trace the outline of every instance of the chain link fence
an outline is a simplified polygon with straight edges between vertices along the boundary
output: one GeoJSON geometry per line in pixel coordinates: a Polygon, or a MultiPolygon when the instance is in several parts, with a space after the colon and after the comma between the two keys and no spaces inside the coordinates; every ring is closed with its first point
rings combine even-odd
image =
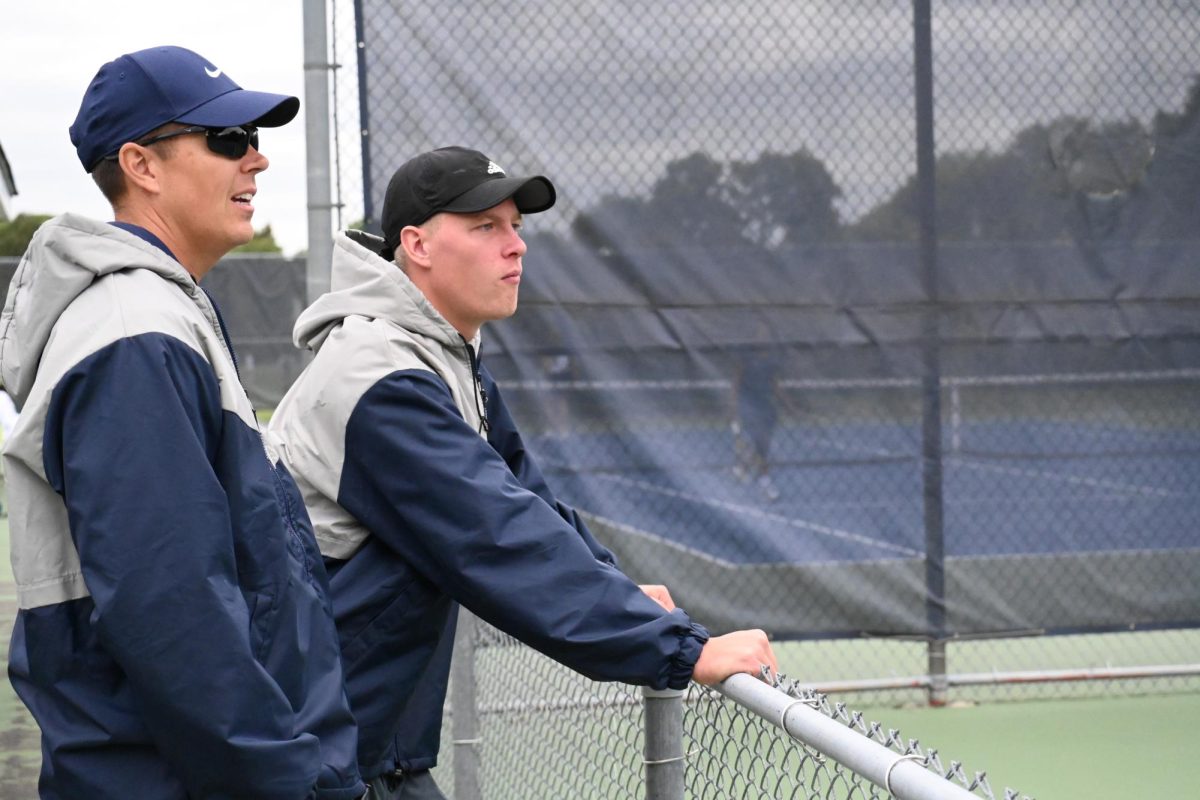
{"type": "MultiPolygon", "coordinates": [[[[1200,270],[1200,69],[1200,6],[1190,2],[831,2],[461,2],[448,5],[377,0],[328,0],[335,226],[377,229],[384,187],[394,167],[417,152],[453,143],[479,148],[514,174],[547,174],[559,190],[556,208],[530,219],[521,312],[486,329],[483,354],[556,492],[579,510],[636,581],[668,584],[677,602],[716,632],[753,625],[771,632],[785,671],[804,678],[776,689],[980,796],[993,796],[985,780],[845,710],[853,704],[1005,700],[1200,690],[1200,270]]],[[[468,679],[456,672],[438,780],[461,796],[644,796],[659,761],[644,752],[646,699],[628,687],[590,683],[492,631],[478,631],[468,679]]],[[[876,797],[895,793],[808,742],[796,743],[753,714],[751,700],[693,688],[682,701],[687,790],[694,797],[876,797]]],[[[288,341],[306,289],[302,263],[257,256],[253,266],[212,273],[255,404],[267,412],[305,363],[288,341]]]]}
{"type": "MultiPolygon", "coordinates": [[[[770,676],[771,686],[748,676],[737,676],[714,690],[693,684],[686,692],[651,692],[620,684],[593,683],[463,612],[457,642],[437,780],[447,794],[461,800],[516,797],[537,798],[803,798],[811,800],[842,798],[997,798],[983,773],[968,770],[964,765],[817,692],[780,676],[770,676]]],[[[1012,800],[1022,795],[1007,788],[1000,797],[1012,800]]]]}
{"type": "MultiPolygon", "coordinates": [[[[556,208],[530,219],[521,312],[486,329],[483,353],[546,476],[640,583],[667,583],[676,601],[715,632],[750,626],[769,630],[785,671],[804,680],[775,687],[872,742],[912,756],[965,791],[994,796],[976,774],[855,716],[847,706],[1200,691],[1200,275],[1200,75],[1200,6],[1189,2],[936,2],[683,3],[600,0],[583,4],[467,0],[453,4],[328,0],[335,226],[377,229],[384,185],[397,164],[423,150],[454,143],[479,148],[514,174],[547,174],[559,190],[556,208]],[[929,32],[932,80],[923,85],[921,29],[929,32]]],[[[645,796],[656,760],[645,753],[646,698],[628,687],[588,682],[490,630],[477,631],[473,658],[457,660],[438,781],[459,796],[645,796]]],[[[693,797],[884,797],[890,789],[756,716],[748,699],[693,688],[682,701],[687,791],[693,797]]],[[[260,256],[252,266],[212,273],[253,399],[266,412],[304,365],[289,332],[305,296],[303,263],[260,256]]]]}
{"type": "Polygon", "coordinates": [[[375,228],[390,171],[417,152],[452,143],[480,148],[513,174],[548,174],[559,189],[556,208],[530,219],[521,311],[487,330],[483,352],[543,469],[638,581],[668,583],[678,602],[715,630],[760,625],[805,655],[806,681],[886,702],[1197,690],[1199,601],[1193,587],[1200,560],[1200,401],[1196,200],[1200,193],[1199,7],[1163,1],[1132,8],[1116,3],[813,3],[482,3],[436,4],[330,0],[340,224],[375,228]]]}

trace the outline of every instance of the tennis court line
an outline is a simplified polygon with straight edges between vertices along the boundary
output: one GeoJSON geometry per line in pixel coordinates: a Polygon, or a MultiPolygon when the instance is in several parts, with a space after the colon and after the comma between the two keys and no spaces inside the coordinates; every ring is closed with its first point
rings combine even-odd
{"type": "MultiPolygon", "coordinates": [[[[1110,490],[1128,494],[1166,498],[1185,496],[1164,488],[1122,483],[1108,480],[1065,475],[1057,472],[1028,468],[1008,467],[975,461],[972,457],[947,453],[943,457],[944,462],[957,463],[966,468],[985,470],[1023,477],[1047,479],[1104,490],[1110,490]]],[[[883,448],[860,445],[849,445],[840,442],[829,440],[820,443],[837,450],[857,454],[866,454],[896,458],[901,457],[913,457],[913,454],[893,451],[883,448]]]]}
{"type": "Polygon", "coordinates": [[[952,460],[959,461],[963,467],[1026,477],[1034,477],[1105,490],[1112,490],[1120,493],[1167,498],[1183,496],[1162,488],[1120,483],[1115,481],[1066,475],[1054,472],[1027,468],[1008,467],[974,461],[967,457],[957,456],[952,460]]]}
{"type": "MultiPolygon", "coordinates": [[[[651,541],[671,550],[686,554],[698,560],[713,564],[725,569],[748,570],[785,570],[830,564],[845,564],[844,560],[840,561],[827,559],[818,561],[732,561],[660,534],[619,521],[607,516],[582,509],[576,509],[590,526],[607,528],[651,541]]],[[[853,560],[856,565],[889,563],[895,560],[884,556],[878,558],[853,560]]]]}
{"type": "Polygon", "coordinates": [[[599,524],[624,533],[636,535],[658,543],[664,546],[687,554],[699,560],[706,561],[726,568],[755,567],[764,564],[784,564],[788,562],[752,562],[745,564],[728,560],[690,545],[682,543],[662,535],[583,509],[578,509],[579,513],[592,525],[599,524]]]}
{"type": "Polygon", "coordinates": [[[870,537],[866,535],[796,519],[765,511],[753,506],[716,499],[647,482],[613,475],[600,474],[597,478],[678,499],[778,523],[836,539],[880,549],[909,557],[924,557],[924,552],[870,537]]]}

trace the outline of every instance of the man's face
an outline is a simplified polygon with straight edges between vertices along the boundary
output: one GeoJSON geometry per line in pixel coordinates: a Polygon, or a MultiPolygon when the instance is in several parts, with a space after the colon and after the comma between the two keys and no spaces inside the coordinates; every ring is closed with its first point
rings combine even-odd
{"type": "Polygon", "coordinates": [[[254,234],[252,219],[254,208],[252,203],[256,190],[256,175],[269,167],[268,159],[252,147],[238,160],[214,153],[208,149],[203,133],[175,137],[170,155],[162,161],[162,192],[158,205],[165,225],[170,232],[170,241],[179,247],[215,261],[234,248],[251,240],[254,234]]]}
{"type": "Polygon", "coordinates": [[[506,318],[516,312],[525,244],[519,234],[522,218],[513,200],[509,199],[485,211],[474,214],[440,213],[421,227],[425,232],[431,266],[427,283],[423,288],[427,298],[450,323],[467,338],[471,338],[484,322],[506,318]]]}

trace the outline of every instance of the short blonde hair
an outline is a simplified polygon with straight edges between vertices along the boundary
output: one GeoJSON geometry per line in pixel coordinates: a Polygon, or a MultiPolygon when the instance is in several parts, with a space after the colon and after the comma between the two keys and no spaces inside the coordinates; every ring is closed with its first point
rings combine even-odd
{"type": "MultiPolygon", "coordinates": [[[[117,159],[106,157],[96,164],[91,173],[92,178],[105,198],[114,208],[126,195],[128,188],[124,173],[117,159]]],[[[137,137],[140,141],[177,128],[184,127],[181,123],[170,122],[137,137]]],[[[176,143],[174,139],[168,139],[157,142],[159,155],[166,160],[172,157],[176,143]]]]}
{"type": "MultiPolygon", "coordinates": [[[[436,228],[444,214],[449,212],[439,212],[420,224],[413,226],[432,233],[436,228]]],[[[401,239],[394,249],[394,255],[393,259],[396,264],[401,270],[406,271],[405,253],[401,239]]]]}

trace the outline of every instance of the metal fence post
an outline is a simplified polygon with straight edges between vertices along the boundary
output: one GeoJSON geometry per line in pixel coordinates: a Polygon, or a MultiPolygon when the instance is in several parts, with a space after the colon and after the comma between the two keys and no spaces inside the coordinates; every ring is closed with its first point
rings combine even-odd
{"type": "Polygon", "coordinates": [[[686,765],[683,743],[683,700],[684,690],[657,690],[643,688],[645,729],[644,758],[646,781],[646,800],[681,800],[685,797],[686,765]]]}
{"type": "Polygon", "coordinates": [[[453,754],[454,796],[457,800],[481,800],[482,796],[479,778],[479,746],[481,741],[476,692],[475,665],[475,645],[476,617],[468,611],[460,608],[451,669],[450,690],[453,754]]]}
{"type": "Polygon", "coordinates": [[[332,249],[332,203],[331,199],[329,74],[332,69],[328,53],[327,36],[326,0],[305,0],[303,8],[305,88],[304,107],[306,131],[306,150],[308,247],[306,259],[306,305],[329,290],[332,249]]]}
{"type": "Polygon", "coordinates": [[[938,243],[935,178],[936,164],[931,0],[913,0],[915,95],[919,241],[922,280],[927,308],[923,328],[922,427],[922,471],[926,556],[926,613],[929,632],[928,665],[930,677],[930,705],[944,705],[947,696],[945,643],[946,629],[944,508],[941,420],[940,301],[938,274],[938,243]]]}

